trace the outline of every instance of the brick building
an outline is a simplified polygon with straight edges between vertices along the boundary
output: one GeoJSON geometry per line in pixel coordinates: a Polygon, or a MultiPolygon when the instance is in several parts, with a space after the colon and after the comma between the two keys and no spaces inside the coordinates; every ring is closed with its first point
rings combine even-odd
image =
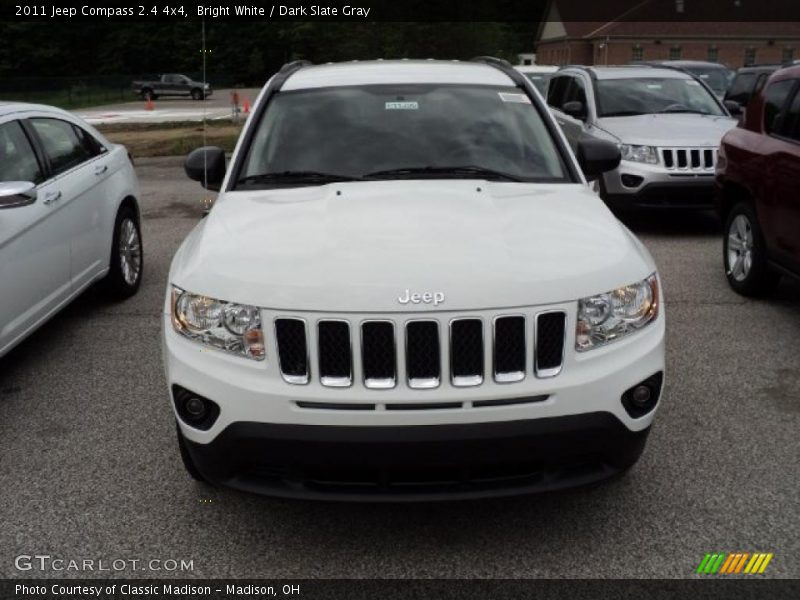
{"type": "MultiPolygon", "coordinates": [[[[577,2],[552,0],[548,8],[547,19],[538,28],[536,46],[536,63],[545,65],[584,64],[590,65],[621,64],[644,60],[696,60],[718,62],[734,68],[752,64],[785,63],[800,59],[800,21],[767,22],[744,22],[692,21],[686,20],[685,5],[692,0],[645,0],[637,3],[633,0],[605,1],[610,5],[618,5],[618,15],[607,21],[579,21],[585,14],[577,2]]],[[[725,2],[714,2],[721,11],[725,2]]]]}

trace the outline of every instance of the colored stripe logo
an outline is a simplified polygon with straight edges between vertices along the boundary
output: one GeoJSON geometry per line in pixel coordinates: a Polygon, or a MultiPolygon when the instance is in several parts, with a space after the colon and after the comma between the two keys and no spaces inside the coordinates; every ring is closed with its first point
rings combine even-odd
{"type": "Polygon", "coordinates": [[[773,553],[756,553],[739,552],[735,553],[706,553],[696,570],[696,574],[763,574],[773,557],[773,553]]]}

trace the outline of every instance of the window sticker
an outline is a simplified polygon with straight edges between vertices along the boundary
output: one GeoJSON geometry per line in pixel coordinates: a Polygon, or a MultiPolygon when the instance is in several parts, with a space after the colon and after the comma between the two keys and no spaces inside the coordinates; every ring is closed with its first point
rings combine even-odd
{"type": "Polygon", "coordinates": [[[659,90],[662,89],[662,85],[661,84],[653,83],[651,84],[647,84],[647,88],[650,89],[655,89],[659,90]]]}
{"type": "Polygon", "coordinates": [[[686,85],[694,86],[698,86],[700,85],[699,82],[698,82],[694,80],[686,80],[686,85]]]}
{"type": "Polygon", "coordinates": [[[417,101],[390,101],[385,103],[385,110],[418,110],[419,106],[417,101]]]}
{"type": "Polygon", "coordinates": [[[503,102],[530,104],[531,104],[530,98],[526,94],[520,93],[514,93],[498,92],[499,95],[503,102]]]}

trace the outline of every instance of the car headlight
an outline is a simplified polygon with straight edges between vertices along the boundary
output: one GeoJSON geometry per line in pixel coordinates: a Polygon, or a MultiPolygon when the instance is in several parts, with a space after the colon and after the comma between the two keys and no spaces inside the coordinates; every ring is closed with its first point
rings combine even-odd
{"type": "Polygon", "coordinates": [[[655,273],[645,280],[604,293],[579,300],[576,334],[576,351],[585,351],[602,346],[640,329],[657,318],[659,310],[659,290],[657,277],[655,273]]]}
{"type": "Polygon", "coordinates": [[[171,311],[173,328],[185,337],[222,350],[256,360],[265,360],[265,347],[260,315],[260,311],[257,307],[218,300],[206,296],[193,294],[173,286],[171,298],[171,311]]]}
{"type": "Polygon", "coordinates": [[[652,164],[658,164],[658,159],[656,149],[651,146],[620,144],[619,146],[622,160],[652,164]]]}

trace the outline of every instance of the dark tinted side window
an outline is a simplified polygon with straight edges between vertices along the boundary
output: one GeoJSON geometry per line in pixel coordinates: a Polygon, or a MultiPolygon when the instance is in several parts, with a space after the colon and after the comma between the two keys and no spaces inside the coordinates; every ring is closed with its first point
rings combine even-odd
{"type": "Polygon", "coordinates": [[[578,101],[582,103],[585,108],[586,106],[586,95],[583,81],[576,77],[570,77],[568,86],[562,104],[567,102],[578,101]]]}
{"type": "Polygon", "coordinates": [[[43,180],[43,174],[27,136],[18,121],[13,121],[0,126],[0,181],[28,181],[39,184],[43,180]]]}
{"type": "Polygon", "coordinates": [[[31,124],[41,140],[45,151],[48,157],[54,175],[64,172],[91,158],[94,154],[79,137],[75,127],[71,123],[57,119],[45,118],[30,119],[31,124]]]}
{"type": "Polygon", "coordinates": [[[794,97],[788,110],[784,121],[785,125],[783,129],[784,135],[796,141],[800,142],[800,93],[795,93],[794,97]]]}
{"type": "Polygon", "coordinates": [[[785,115],[784,114],[785,107],[788,96],[795,84],[795,80],[784,80],[770,84],[767,88],[765,94],[764,117],[764,129],[766,133],[778,132],[781,128],[781,123],[785,115]]]}
{"type": "Polygon", "coordinates": [[[751,97],[761,91],[769,76],[769,73],[762,73],[758,75],[752,91],[751,97]]]}
{"type": "Polygon", "coordinates": [[[548,87],[547,104],[553,107],[560,109],[563,104],[565,94],[570,78],[569,76],[562,76],[564,75],[552,78],[549,83],[548,87]]]}
{"type": "Polygon", "coordinates": [[[754,73],[741,73],[736,76],[729,89],[726,95],[726,99],[735,101],[743,105],[746,105],[752,94],[756,76],[754,73]]]}

